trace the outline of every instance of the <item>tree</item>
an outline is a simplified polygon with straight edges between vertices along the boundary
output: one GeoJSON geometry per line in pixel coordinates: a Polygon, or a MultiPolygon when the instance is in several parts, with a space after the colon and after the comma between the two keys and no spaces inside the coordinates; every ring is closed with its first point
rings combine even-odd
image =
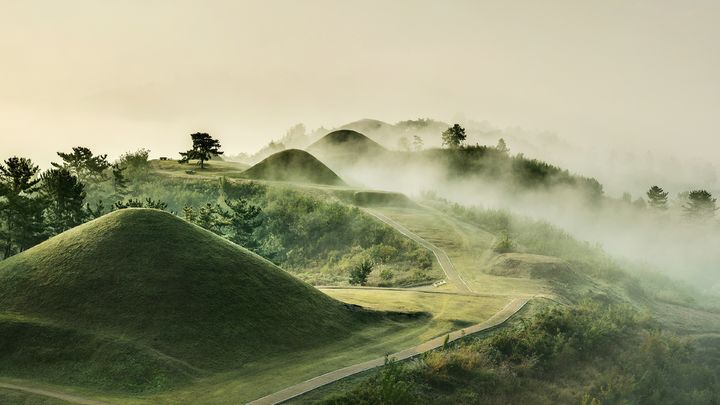
{"type": "Polygon", "coordinates": [[[142,148],[134,152],[127,152],[120,156],[116,164],[124,168],[125,170],[124,176],[131,178],[142,178],[146,177],[150,169],[149,156],[150,150],[142,148]]]}
{"type": "Polygon", "coordinates": [[[369,275],[372,271],[374,266],[372,262],[368,260],[364,260],[350,270],[350,276],[349,283],[352,285],[359,285],[364,286],[366,283],[369,275]]]}
{"type": "Polygon", "coordinates": [[[683,206],[686,216],[691,219],[700,220],[705,220],[713,218],[718,209],[716,205],[717,199],[712,197],[711,193],[705,190],[695,190],[689,192],[687,203],[683,206]]]}
{"type": "Polygon", "coordinates": [[[213,156],[223,155],[221,154],[225,153],[219,150],[221,146],[219,140],[213,139],[208,133],[195,133],[191,135],[193,144],[192,148],[186,152],[180,152],[182,158],[179,162],[184,163],[189,162],[189,160],[198,160],[201,168],[204,169],[204,162],[212,159],[213,156]]]}
{"type": "Polygon", "coordinates": [[[116,194],[123,197],[127,191],[127,180],[123,172],[127,169],[125,167],[121,167],[118,163],[112,165],[113,186],[116,194]]]}
{"type": "Polygon", "coordinates": [[[231,210],[227,213],[228,225],[231,229],[232,233],[229,238],[233,242],[249,249],[254,250],[258,248],[257,240],[253,236],[255,229],[260,226],[262,217],[259,215],[263,212],[260,207],[250,204],[244,199],[238,199],[234,200],[226,200],[225,202],[231,210]]]}
{"type": "Polygon", "coordinates": [[[82,182],[86,182],[90,180],[95,180],[102,179],[104,175],[104,171],[110,167],[110,163],[107,160],[107,155],[94,155],[89,148],[79,146],[72,148],[72,153],[57,152],[57,155],[63,160],[63,164],[51,163],[56,169],[65,169],[78,178],[82,182]]]}
{"type": "Polygon", "coordinates": [[[455,149],[459,148],[466,138],[465,129],[458,124],[455,124],[451,127],[450,127],[442,133],[442,142],[443,146],[446,146],[451,149],[455,149]]]}
{"type": "Polygon", "coordinates": [[[664,191],[660,186],[654,185],[648,190],[646,194],[648,198],[648,204],[651,208],[659,210],[666,210],[668,207],[668,194],[670,193],[664,191]]]}
{"type": "Polygon", "coordinates": [[[404,136],[398,139],[398,146],[400,150],[405,151],[410,151],[411,147],[410,142],[407,137],[404,136]]]}
{"type": "Polygon", "coordinates": [[[113,204],[114,209],[139,208],[149,208],[153,209],[166,210],[169,204],[159,200],[154,200],[148,197],[143,201],[139,199],[134,199],[132,198],[125,201],[118,201],[113,204]]]}
{"type": "Polygon", "coordinates": [[[413,150],[417,151],[421,151],[422,150],[424,146],[424,142],[422,138],[420,136],[416,135],[414,135],[412,144],[413,146],[413,150]]]}
{"type": "Polygon", "coordinates": [[[7,258],[16,252],[21,251],[37,243],[42,239],[43,223],[42,219],[43,205],[39,199],[33,196],[38,190],[37,184],[41,181],[37,178],[38,168],[30,159],[12,157],[0,164],[0,237],[3,244],[2,249],[3,257],[7,258]]]}
{"type": "Polygon", "coordinates": [[[84,200],[86,196],[85,187],[79,180],[66,169],[51,169],[41,174],[41,192],[47,204],[45,216],[50,233],[55,234],[63,232],[82,223],[86,216],[86,211],[84,208],[84,200]]]}
{"type": "Polygon", "coordinates": [[[501,137],[498,141],[496,148],[496,150],[504,154],[508,154],[510,151],[504,139],[502,138],[501,137]]]}

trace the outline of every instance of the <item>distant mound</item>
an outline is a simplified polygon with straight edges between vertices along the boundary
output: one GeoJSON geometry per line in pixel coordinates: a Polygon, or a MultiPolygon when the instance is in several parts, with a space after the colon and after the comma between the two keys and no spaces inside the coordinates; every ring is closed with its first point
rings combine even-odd
{"type": "Polygon", "coordinates": [[[358,191],[353,194],[353,203],[362,206],[388,206],[411,207],[417,206],[407,196],[401,193],[381,191],[358,191]]]}
{"type": "Polygon", "coordinates": [[[342,179],[324,164],[308,152],[296,149],[289,149],[274,154],[270,156],[243,172],[242,176],[248,178],[279,181],[301,182],[310,183],[332,185],[345,185],[342,179]]]}
{"type": "Polygon", "coordinates": [[[165,212],[147,209],[124,209],[109,214],[54,237],[39,245],[0,263],[0,374],[19,377],[27,376],[57,382],[142,391],[174,384],[195,373],[237,368],[268,355],[303,349],[343,338],[378,314],[350,307],[331,298],[288,274],[268,261],[212,233],[165,212]]]}
{"type": "Polygon", "coordinates": [[[554,257],[530,254],[516,253],[506,253],[498,256],[491,262],[488,271],[491,274],[501,276],[521,278],[540,279],[565,283],[571,283],[580,280],[579,276],[571,267],[568,263],[561,259],[554,257]]]}
{"type": "Polygon", "coordinates": [[[309,146],[307,149],[313,153],[337,155],[337,154],[358,156],[367,155],[374,155],[381,154],[387,151],[384,147],[357,131],[346,129],[331,132],[319,140],[309,146]]]}

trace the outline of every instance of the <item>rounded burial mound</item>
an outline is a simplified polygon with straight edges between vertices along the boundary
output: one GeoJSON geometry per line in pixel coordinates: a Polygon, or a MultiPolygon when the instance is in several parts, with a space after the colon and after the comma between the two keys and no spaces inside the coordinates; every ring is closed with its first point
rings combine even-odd
{"type": "MultiPolygon", "coordinates": [[[[197,367],[213,370],[242,367],[243,363],[268,354],[296,350],[347,336],[358,326],[376,316],[372,313],[350,308],[291,276],[270,262],[212,233],[165,212],[147,209],[122,209],[58,235],[31,249],[0,263],[0,311],[100,336],[118,336],[197,367]]],[[[0,362],[4,345],[0,336],[0,362]]]]}
{"type": "Polygon", "coordinates": [[[345,129],[331,132],[319,140],[309,146],[307,149],[313,153],[328,154],[346,154],[355,156],[362,155],[375,155],[385,153],[386,149],[366,136],[354,130],[345,129]]]}
{"type": "Polygon", "coordinates": [[[289,149],[274,154],[270,156],[243,172],[242,176],[248,178],[268,180],[298,182],[331,185],[345,185],[342,179],[324,164],[309,153],[305,151],[296,149],[289,149]]]}

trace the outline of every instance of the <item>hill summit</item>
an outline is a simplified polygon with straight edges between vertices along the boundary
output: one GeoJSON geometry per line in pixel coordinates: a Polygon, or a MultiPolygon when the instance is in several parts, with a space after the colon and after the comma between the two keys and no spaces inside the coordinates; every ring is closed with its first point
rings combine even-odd
{"type": "Polygon", "coordinates": [[[308,147],[309,151],[323,155],[351,154],[355,156],[362,155],[375,155],[383,153],[387,151],[384,147],[361,133],[350,129],[344,129],[335,131],[329,133],[308,147]]]}
{"type": "MultiPolygon", "coordinates": [[[[0,369],[13,375],[36,366],[46,372],[56,366],[61,381],[72,374],[68,361],[79,370],[106,370],[103,375],[119,369],[117,380],[137,378],[140,389],[168,362],[205,370],[222,370],[240,367],[265,355],[300,349],[345,337],[362,324],[376,317],[375,313],[350,307],[298,280],[263,258],[214,234],[166,212],[148,209],[124,209],[116,211],[56,236],[41,244],[0,263],[0,369]],[[64,341],[47,338],[49,326],[85,336],[64,341]],[[106,347],[121,347],[122,358],[103,354],[106,347]],[[142,370],[144,356],[152,356],[154,364],[142,370]],[[32,353],[32,343],[36,341],[42,352],[32,353]],[[28,324],[35,328],[31,339],[27,339],[28,324]],[[97,365],[98,359],[105,359],[109,363],[97,365]],[[133,375],[136,369],[142,376],[133,375]]],[[[87,371],[74,376],[80,384],[87,371]]],[[[89,376],[94,385],[98,376],[89,376]]],[[[116,384],[111,377],[106,385],[116,384]]]]}
{"type": "Polygon", "coordinates": [[[274,154],[270,156],[243,172],[242,176],[248,178],[279,181],[284,181],[299,182],[332,185],[345,185],[342,179],[322,162],[306,151],[295,149],[288,149],[274,154]]]}

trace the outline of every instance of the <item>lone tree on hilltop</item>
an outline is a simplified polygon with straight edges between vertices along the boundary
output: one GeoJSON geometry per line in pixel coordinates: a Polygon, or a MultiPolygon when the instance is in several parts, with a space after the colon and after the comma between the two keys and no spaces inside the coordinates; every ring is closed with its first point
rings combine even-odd
{"type": "Polygon", "coordinates": [[[660,186],[655,185],[650,188],[646,194],[648,198],[648,203],[651,208],[661,210],[666,210],[668,207],[668,192],[665,192],[660,186]]]}
{"type": "Polygon", "coordinates": [[[182,157],[180,161],[182,163],[186,163],[190,160],[198,160],[201,169],[204,169],[204,162],[212,159],[213,156],[221,155],[225,152],[220,151],[221,146],[219,140],[213,139],[208,133],[195,133],[190,135],[192,139],[193,144],[192,148],[186,152],[179,152],[182,157]]]}
{"type": "Polygon", "coordinates": [[[446,146],[451,149],[455,149],[459,148],[466,138],[465,129],[458,124],[455,124],[451,127],[450,127],[442,133],[442,142],[443,146],[446,146]]]}
{"type": "Polygon", "coordinates": [[[717,199],[712,197],[711,193],[705,190],[696,190],[689,192],[687,202],[683,207],[685,211],[685,215],[689,218],[699,220],[710,219],[714,217],[715,213],[718,209],[716,205],[717,199]]]}

